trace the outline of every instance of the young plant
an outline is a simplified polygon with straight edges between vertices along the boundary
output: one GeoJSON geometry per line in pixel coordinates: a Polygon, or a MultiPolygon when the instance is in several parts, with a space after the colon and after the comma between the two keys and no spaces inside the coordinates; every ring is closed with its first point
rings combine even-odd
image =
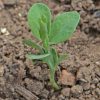
{"type": "Polygon", "coordinates": [[[42,60],[44,62],[48,64],[50,71],[50,80],[51,84],[55,89],[59,89],[59,87],[55,81],[55,72],[58,66],[58,64],[65,58],[64,54],[63,56],[59,55],[53,47],[54,44],[59,44],[57,43],[63,42],[67,40],[71,37],[77,26],[79,21],[80,17],[79,13],[75,11],[67,12],[62,13],[57,15],[53,22],[52,22],[51,18],[51,14],[50,10],[45,4],[41,3],[35,3],[30,9],[28,13],[28,23],[33,35],[40,41],[42,42],[42,43],[41,47],[40,45],[36,43],[31,40],[24,40],[24,43],[29,46],[30,46],[39,50],[39,54],[37,55],[31,54],[27,55],[28,58],[33,60],[36,59],[42,60]]]}

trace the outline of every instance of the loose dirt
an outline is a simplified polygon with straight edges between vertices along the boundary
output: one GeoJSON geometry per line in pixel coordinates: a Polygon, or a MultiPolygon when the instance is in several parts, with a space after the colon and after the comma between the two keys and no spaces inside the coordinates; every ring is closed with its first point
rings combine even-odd
{"type": "MultiPolygon", "coordinates": [[[[0,0],[0,100],[100,100],[100,0],[0,0]],[[43,2],[49,6],[55,18],[56,14],[60,13],[64,11],[70,11],[75,10],[79,12],[81,16],[81,20],[79,25],[76,30],[73,37],[70,40],[56,46],[58,52],[60,53],[64,53],[68,54],[68,59],[64,60],[59,66],[59,71],[58,69],[55,77],[56,77],[57,81],[61,88],[60,90],[56,91],[53,90],[49,82],[49,70],[47,65],[43,64],[39,61],[32,62],[25,57],[25,55],[29,52],[35,53],[37,51],[36,50],[25,46],[22,41],[25,39],[30,38],[35,40],[33,36],[32,37],[31,32],[27,24],[27,14],[30,7],[34,2],[43,2]],[[63,70],[67,70],[67,75],[71,75],[73,77],[75,77],[70,80],[75,82],[70,85],[66,82],[68,84],[62,84],[64,83],[60,81],[61,77],[61,74],[63,70]]],[[[68,78],[67,76],[65,77],[68,78]]]]}

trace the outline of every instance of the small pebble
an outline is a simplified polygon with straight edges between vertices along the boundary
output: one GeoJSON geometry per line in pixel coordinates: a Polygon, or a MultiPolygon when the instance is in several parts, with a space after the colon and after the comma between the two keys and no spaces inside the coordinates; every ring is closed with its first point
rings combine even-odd
{"type": "Polygon", "coordinates": [[[100,89],[98,88],[96,88],[95,92],[99,97],[100,95],[100,89]]]}
{"type": "Polygon", "coordinates": [[[83,91],[83,90],[82,86],[78,85],[76,85],[71,88],[71,93],[73,96],[74,97],[78,97],[83,91]]]}
{"type": "Polygon", "coordinates": [[[45,98],[48,98],[49,92],[49,91],[45,89],[43,90],[42,90],[40,95],[45,98]]]}
{"type": "Polygon", "coordinates": [[[64,88],[61,92],[63,95],[64,96],[68,97],[70,94],[70,88],[64,88]]]}
{"type": "Polygon", "coordinates": [[[7,31],[7,29],[6,28],[2,28],[0,29],[1,33],[6,33],[7,31]]]}
{"type": "Polygon", "coordinates": [[[59,100],[64,100],[65,99],[63,95],[59,95],[58,99],[59,97],[59,100]]]}
{"type": "Polygon", "coordinates": [[[95,61],[96,65],[100,66],[100,62],[96,62],[95,61]]]}
{"type": "Polygon", "coordinates": [[[98,12],[97,10],[94,14],[94,17],[100,18],[100,10],[98,12]]]}
{"type": "Polygon", "coordinates": [[[6,28],[2,28],[1,27],[0,32],[5,35],[9,35],[10,34],[6,28]]]}
{"type": "Polygon", "coordinates": [[[20,13],[17,14],[19,15],[17,16],[22,17],[22,14],[20,13]]]}
{"type": "Polygon", "coordinates": [[[73,86],[75,83],[75,79],[74,75],[66,70],[62,70],[60,80],[61,84],[66,85],[73,86]]]}
{"type": "Polygon", "coordinates": [[[96,84],[97,83],[100,81],[96,78],[95,77],[92,81],[92,83],[96,84]]]}

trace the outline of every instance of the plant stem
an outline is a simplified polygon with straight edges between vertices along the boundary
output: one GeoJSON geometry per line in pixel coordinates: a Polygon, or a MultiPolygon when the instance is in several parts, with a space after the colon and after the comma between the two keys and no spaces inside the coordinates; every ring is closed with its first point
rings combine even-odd
{"type": "Polygon", "coordinates": [[[59,87],[56,82],[54,76],[55,78],[55,71],[51,71],[50,69],[50,81],[51,85],[55,88],[54,89],[58,90],[59,88],[59,87]]]}

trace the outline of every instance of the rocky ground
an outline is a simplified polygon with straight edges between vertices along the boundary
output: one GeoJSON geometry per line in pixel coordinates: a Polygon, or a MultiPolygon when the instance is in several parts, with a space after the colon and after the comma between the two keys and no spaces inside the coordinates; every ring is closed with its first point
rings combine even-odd
{"type": "Polygon", "coordinates": [[[0,100],[100,100],[100,0],[0,0],[0,100]],[[70,40],[56,46],[58,52],[61,53],[67,53],[68,55],[68,59],[64,60],[59,66],[59,68],[56,73],[56,76],[57,82],[61,87],[61,89],[57,91],[54,91],[51,86],[49,82],[49,70],[47,65],[42,63],[38,61],[34,62],[34,63],[26,58],[25,55],[30,51],[34,53],[37,52],[33,49],[25,46],[22,44],[23,39],[29,38],[34,39],[31,34],[31,32],[27,24],[27,13],[31,5],[35,3],[36,2],[43,2],[48,5],[51,9],[52,13],[55,17],[59,12],[76,10],[80,13],[81,17],[80,23],[74,35],[70,40]]]}

